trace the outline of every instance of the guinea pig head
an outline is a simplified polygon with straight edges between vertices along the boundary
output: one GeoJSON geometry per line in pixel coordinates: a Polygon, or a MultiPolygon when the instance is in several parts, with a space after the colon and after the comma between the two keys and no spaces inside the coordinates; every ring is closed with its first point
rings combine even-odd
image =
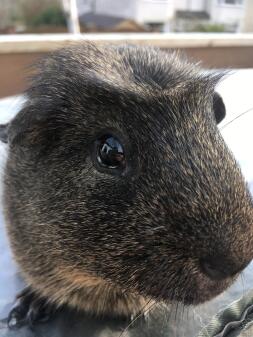
{"type": "Polygon", "coordinates": [[[84,43],[54,53],[41,63],[27,94],[27,102],[8,127],[9,154],[5,172],[5,211],[10,239],[14,254],[27,281],[41,292],[58,300],[62,294],[70,299],[87,287],[98,290],[101,284],[120,290],[125,294],[132,293],[158,301],[178,301],[187,304],[196,304],[210,299],[225,290],[252,259],[253,253],[252,200],[238,165],[221,137],[217,124],[225,117],[225,107],[221,97],[214,90],[222,75],[205,71],[174,53],[166,53],[152,48],[130,47],[99,47],[84,43]]]}

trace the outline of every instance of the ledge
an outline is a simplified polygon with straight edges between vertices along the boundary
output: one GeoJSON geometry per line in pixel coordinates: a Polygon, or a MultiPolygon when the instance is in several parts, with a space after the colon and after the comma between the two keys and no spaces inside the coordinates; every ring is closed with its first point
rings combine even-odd
{"type": "Polygon", "coordinates": [[[253,47],[253,34],[245,34],[201,33],[123,33],[105,33],[103,34],[80,34],[76,35],[70,34],[40,34],[18,35],[0,35],[0,54],[15,53],[47,52],[80,40],[97,42],[98,43],[112,43],[117,44],[129,42],[130,43],[145,45],[152,45],[163,48],[194,48],[217,47],[253,47]]]}

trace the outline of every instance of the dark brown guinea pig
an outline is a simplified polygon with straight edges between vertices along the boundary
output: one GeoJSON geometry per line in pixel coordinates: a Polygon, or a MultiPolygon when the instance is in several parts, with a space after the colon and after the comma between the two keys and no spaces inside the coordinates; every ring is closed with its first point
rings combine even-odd
{"type": "Polygon", "coordinates": [[[99,315],[137,315],[146,303],[179,302],[189,305],[207,301],[225,290],[253,258],[253,215],[252,200],[237,164],[221,136],[216,124],[225,116],[225,106],[214,88],[223,75],[204,71],[198,66],[190,63],[174,52],[166,53],[156,49],[130,46],[97,46],[83,42],[77,45],[57,51],[41,63],[28,91],[26,104],[6,128],[9,147],[4,182],[4,199],[7,228],[14,256],[29,287],[19,296],[18,311],[14,308],[10,315],[10,321],[31,313],[36,305],[66,305],[99,315]]]}

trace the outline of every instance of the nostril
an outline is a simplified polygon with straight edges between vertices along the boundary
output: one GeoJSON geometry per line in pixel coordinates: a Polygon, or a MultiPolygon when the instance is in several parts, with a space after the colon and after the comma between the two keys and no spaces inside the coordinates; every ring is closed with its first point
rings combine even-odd
{"type": "Polygon", "coordinates": [[[213,262],[206,260],[202,260],[200,264],[203,271],[206,275],[212,279],[218,280],[221,279],[225,278],[227,275],[225,268],[222,270],[221,266],[213,262]]]}

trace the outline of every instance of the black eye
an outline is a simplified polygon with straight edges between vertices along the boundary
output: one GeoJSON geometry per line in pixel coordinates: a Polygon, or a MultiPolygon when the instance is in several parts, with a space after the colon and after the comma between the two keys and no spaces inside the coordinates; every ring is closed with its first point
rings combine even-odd
{"type": "Polygon", "coordinates": [[[226,114],[226,108],[222,98],[217,92],[215,92],[213,98],[213,107],[215,119],[217,124],[218,124],[225,118],[226,114]]]}
{"type": "Polygon", "coordinates": [[[112,135],[107,134],[109,135],[104,135],[97,140],[96,142],[97,146],[96,153],[96,158],[100,166],[110,169],[124,169],[126,164],[125,160],[125,156],[124,152],[123,147],[118,139],[112,135]]]}

